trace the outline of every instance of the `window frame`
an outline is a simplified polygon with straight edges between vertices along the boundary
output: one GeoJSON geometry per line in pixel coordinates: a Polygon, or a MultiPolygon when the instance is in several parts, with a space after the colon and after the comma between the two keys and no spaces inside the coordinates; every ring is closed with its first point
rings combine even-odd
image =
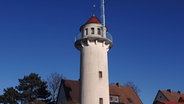
{"type": "Polygon", "coordinates": [[[103,72],[101,71],[99,71],[99,78],[103,78],[103,72]]]}
{"type": "Polygon", "coordinates": [[[99,104],[103,104],[103,98],[99,98],[99,104]]]}
{"type": "Polygon", "coordinates": [[[117,103],[121,102],[120,101],[119,96],[111,95],[110,98],[110,102],[117,103]]]}
{"type": "Polygon", "coordinates": [[[97,28],[97,34],[100,35],[101,35],[101,29],[99,28],[97,28]]]}
{"type": "Polygon", "coordinates": [[[86,28],[85,31],[85,35],[88,35],[88,28],[86,28]]]}
{"type": "Polygon", "coordinates": [[[91,34],[95,34],[95,28],[93,26],[91,29],[91,34]]]}

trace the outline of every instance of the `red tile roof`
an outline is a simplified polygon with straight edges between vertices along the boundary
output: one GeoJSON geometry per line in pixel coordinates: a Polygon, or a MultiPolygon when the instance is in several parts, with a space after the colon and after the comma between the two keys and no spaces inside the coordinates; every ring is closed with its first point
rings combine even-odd
{"type": "Polygon", "coordinates": [[[184,102],[176,102],[166,101],[158,100],[156,104],[184,104],[184,102]]]}
{"type": "Polygon", "coordinates": [[[101,23],[99,19],[95,16],[93,16],[84,24],[95,23],[101,23]]]}
{"type": "Polygon", "coordinates": [[[139,98],[138,96],[132,88],[128,86],[124,86],[118,85],[119,86],[112,84],[109,86],[110,94],[111,95],[115,95],[120,97],[120,99],[121,103],[126,104],[142,104],[142,102],[139,98]]]}
{"type": "Polygon", "coordinates": [[[78,103],[80,101],[79,96],[79,89],[80,91],[79,85],[79,81],[71,80],[62,80],[62,81],[64,88],[67,100],[72,101],[74,103],[78,103]]]}
{"type": "Polygon", "coordinates": [[[177,102],[178,102],[178,101],[180,97],[184,97],[184,94],[179,93],[171,91],[161,90],[159,91],[169,100],[167,101],[177,102]]]}
{"type": "Polygon", "coordinates": [[[157,93],[162,93],[163,95],[163,97],[164,95],[166,99],[163,99],[155,100],[153,104],[184,104],[184,99],[183,101],[184,97],[184,93],[183,95],[180,91],[176,92],[175,92],[170,89],[166,90],[158,90],[160,91],[157,93]]]}
{"type": "Polygon", "coordinates": [[[184,101],[184,96],[183,96],[181,97],[179,98],[184,101]]]}
{"type": "Polygon", "coordinates": [[[179,98],[178,102],[184,102],[184,96],[183,96],[179,98]]]}
{"type": "Polygon", "coordinates": [[[82,30],[83,26],[87,25],[85,24],[94,23],[101,24],[100,20],[95,16],[93,15],[94,16],[90,17],[86,23],[80,27],[80,32],[82,30]]]}
{"type": "MultiPolygon", "coordinates": [[[[127,86],[123,86],[119,85],[119,86],[112,84],[110,86],[109,84],[110,95],[113,96],[118,96],[120,100],[120,103],[123,104],[134,104],[134,103],[138,104],[142,104],[142,102],[132,88],[127,86]]],[[[79,98],[79,94],[80,86],[79,81],[73,80],[63,80],[63,85],[65,90],[65,94],[68,100],[68,101],[72,101],[73,103],[71,104],[74,104],[80,101],[79,98]]]]}

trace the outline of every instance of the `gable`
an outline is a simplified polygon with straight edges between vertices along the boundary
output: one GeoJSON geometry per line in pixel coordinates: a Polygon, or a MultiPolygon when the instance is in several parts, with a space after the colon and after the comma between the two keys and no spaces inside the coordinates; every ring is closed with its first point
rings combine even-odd
{"type": "Polygon", "coordinates": [[[182,96],[184,96],[182,93],[175,92],[170,90],[165,90],[167,91],[164,90],[159,91],[162,93],[163,93],[164,96],[167,97],[168,101],[177,102],[178,102],[179,98],[182,96]]]}
{"type": "Polygon", "coordinates": [[[63,82],[61,81],[58,94],[56,104],[65,104],[67,101],[65,93],[65,88],[64,90],[63,82]]]}
{"type": "Polygon", "coordinates": [[[183,96],[179,98],[178,102],[184,102],[184,96],[183,96]]]}
{"type": "Polygon", "coordinates": [[[179,104],[183,103],[182,98],[183,96],[184,98],[184,93],[183,95],[180,91],[176,92],[175,92],[170,89],[166,89],[168,90],[159,90],[155,98],[153,103],[156,104],[164,103],[164,104],[168,103],[167,104],[173,103],[172,104],[176,103],[179,104]]]}
{"type": "Polygon", "coordinates": [[[154,100],[154,102],[159,101],[163,101],[161,100],[165,101],[168,101],[167,97],[159,90],[154,100]]]}

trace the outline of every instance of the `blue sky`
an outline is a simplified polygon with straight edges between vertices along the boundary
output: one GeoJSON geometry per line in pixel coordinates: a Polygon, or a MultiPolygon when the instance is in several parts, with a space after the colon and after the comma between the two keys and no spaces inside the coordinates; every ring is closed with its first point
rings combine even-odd
{"type": "MultiPolygon", "coordinates": [[[[176,91],[180,90],[184,93],[183,77],[184,63],[184,5],[184,0],[109,0],[106,4],[106,25],[113,38],[113,47],[109,52],[109,78],[111,83],[120,82],[122,85],[128,81],[133,81],[142,91],[140,97],[144,104],[151,104],[158,90],[161,89],[165,90],[170,88],[176,91]]],[[[100,0],[1,0],[0,3],[0,83],[0,94],[2,94],[4,88],[18,85],[18,79],[33,72],[37,73],[44,79],[46,79],[50,73],[54,72],[61,73],[69,79],[79,79],[79,51],[74,46],[74,38],[79,32],[80,25],[82,25],[95,13],[97,17],[100,17],[100,9],[99,4],[100,0]],[[92,8],[94,3],[96,4],[96,9],[92,8]]]]}

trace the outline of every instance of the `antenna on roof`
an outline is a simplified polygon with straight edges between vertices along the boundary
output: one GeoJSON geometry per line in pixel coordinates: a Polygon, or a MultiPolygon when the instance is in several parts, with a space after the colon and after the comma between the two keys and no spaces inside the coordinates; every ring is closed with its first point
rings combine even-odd
{"type": "Polygon", "coordinates": [[[105,1],[103,0],[101,0],[101,17],[103,25],[105,26],[105,1]]]}

